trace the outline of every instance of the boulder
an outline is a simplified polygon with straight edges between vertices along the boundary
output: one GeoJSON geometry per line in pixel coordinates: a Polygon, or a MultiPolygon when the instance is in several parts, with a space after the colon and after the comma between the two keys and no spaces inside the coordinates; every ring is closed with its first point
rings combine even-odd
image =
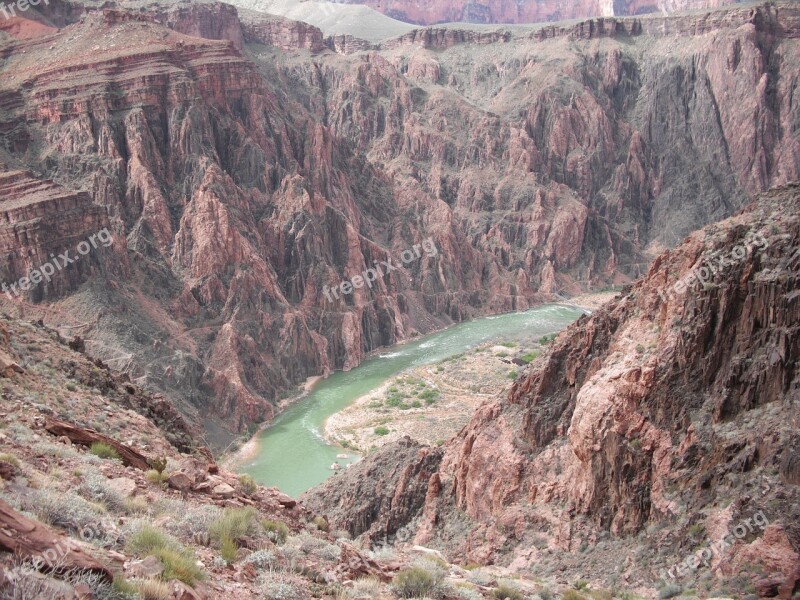
{"type": "Polygon", "coordinates": [[[192,489],[193,481],[187,474],[181,471],[178,471],[170,474],[167,480],[168,486],[182,492],[187,492],[192,489]]]}
{"type": "Polygon", "coordinates": [[[129,497],[133,495],[136,489],[136,482],[130,478],[120,477],[121,478],[108,479],[107,485],[124,497],[129,497]]]}
{"type": "Polygon", "coordinates": [[[275,496],[275,498],[280,505],[284,507],[289,509],[293,508],[297,505],[297,501],[289,496],[279,491],[275,496]]]}
{"type": "Polygon", "coordinates": [[[214,487],[212,491],[212,495],[222,498],[229,498],[233,497],[235,493],[235,489],[227,483],[220,483],[214,487]]]}
{"type": "Polygon", "coordinates": [[[164,571],[164,566],[158,558],[154,556],[149,556],[142,560],[134,562],[129,565],[129,574],[133,577],[148,579],[154,579],[160,577],[164,571]]]}

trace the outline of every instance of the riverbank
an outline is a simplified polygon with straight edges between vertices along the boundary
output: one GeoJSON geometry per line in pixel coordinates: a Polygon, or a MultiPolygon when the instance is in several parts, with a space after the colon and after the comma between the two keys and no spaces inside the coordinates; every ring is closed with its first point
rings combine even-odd
{"type": "MultiPolygon", "coordinates": [[[[479,405],[507,390],[527,365],[544,352],[552,337],[535,335],[512,340],[498,340],[480,345],[473,349],[437,363],[410,369],[390,379],[377,389],[359,398],[342,410],[330,416],[324,424],[324,436],[328,442],[362,453],[367,453],[406,435],[425,445],[438,445],[455,435],[469,420],[479,405]]],[[[594,311],[615,296],[616,291],[581,295],[563,303],[588,313],[594,311]]]]}
{"type": "MultiPolygon", "coordinates": [[[[501,370],[490,377],[477,376],[479,369],[461,364],[460,358],[492,340],[520,342],[527,335],[532,337],[548,335],[561,330],[576,319],[581,311],[571,305],[573,300],[563,298],[561,303],[538,306],[526,311],[483,317],[454,325],[439,332],[407,340],[390,348],[382,348],[349,372],[336,371],[315,384],[309,382],[307,396],[297,396],[283,409],[279,408],[275,417],[264,429],[222,462],[266,485],[277,487],[287,493],[297,495],[330,477],[336,464],[343,468],[361,457],[350,453],[347,459],[341,460],[342,447],[332,443],[325,430],[329,418],[346,409],[359,399],[382,387],[393,397],[386,399],[388,406],[428,422],[426,443],[438,443],[451,436],[471,415],[478,401],[497,393],[496,383],[510,384],[511,371],[521,367],[510,363],[511,359],[527,353],[528,340],[518,349],[516,343],[490,353],[498,358],[487,361],[501,370]],[[445,387],[446,382],[407,381],[402,383],[409,389],[393,391],[384,387],[387,381],[407,371],[440,363],[447,358],[459,364],[452,370],[453,388],[464,382],[474,382],[469,388],[454,389],[439,403],[441,391],[433,386],[445,387]],[[429,411],[427,415],[420,413],[424,405],[429,411]]],[[[366,448],[376,445],[342,439],[343,447],[366,448]]],[[[391,431],[383,432],[386,423],[372,426],[374,436],[386,437],[391,431]]],[[[596,303],[584,303],[593,308],[596,303]]]]}
{"type": "MultiPolygon", "coordinates": [[[[264,430],[268,429],[271,425],[272,421],[261,424],[258,428],[241,447],[229,454],[220,457],[219,462],[222,467],[228,470],[233,470],[247,462],[252,460],[258,455],[260,448],[259,439],[264,430]]],[[[318,375],[309,377],[302,385],[299,392],[281,400],[277,405],[274,417],[276,417],[289,407],[307,396],[313,391],[314,386],[324,378],[318,375]]]]}

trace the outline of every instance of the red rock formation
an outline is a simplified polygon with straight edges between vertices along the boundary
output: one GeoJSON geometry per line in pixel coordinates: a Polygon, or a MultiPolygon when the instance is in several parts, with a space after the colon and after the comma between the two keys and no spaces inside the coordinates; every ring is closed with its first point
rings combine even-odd
{"type": "MultiPolygon", "coordinates": [[[[580,550],[583,573],[608,585],[613,566],[602,564],[610,551],[626,579],[653,583],[703,545],[719,542],[734,527],[761,511],[762,528],[728,550],[714,555],[715,577],[745,586],[767,575],[786,599],[800,581],[797,521],[800,492],[794,475],[798,449],[796,408],[800,399],[797,366],[800,362],[800,263],[800,184],[765,194],[751,209],[689,237],[681,246],[656,258],[646,277],[607,305],[569,327],[514,385],[507,397],[487,403],[446,447],[437,476],[431,478],[427,494],[410,494],[416,506],[404,506],[407,522],[392,521],[393,530],[417,522],[416,543],[433,544],[472,561],[505,563],[533,572],[570,564],[569,553],[580,550]],[[696,525],[708,539],[693,539],[688,525],[696,525]],[[632,559],[636,555],[651,555],[646,563],[632,559]]],[[[399,465],[411,473],[423,466],[423,449],[416,458],[390,447],[336,479],[336,493],[327,485],[309,493],[317,510],[329,512],[334,527],[354,527],[358,517],[336,507],[352,505],[352,481],[359,481],[359,502],[377,507],[395,497],[404,484],[369,465],[399,465]],[[390,485],[364,498],[375,474],[390,485]]],[[[381,511],[369,530],[381,531],[389,522],[381,511]]],[[[704,578],[703,569],[687,577],[704,578]]]]}
{"type": "Polygon", "coordinates": [[[305,23],[271,15],[267,15],[239,9],[245,39],[249,43],[259,43],[277,48],[286,51],[306,49],[313,53],[320,53],[326,46],[322,31],[317,28],[305,23]]]}
{"type": "MultiPolygon", "coordinates": [[[[89,351],[162,392],[224,443],[227,433],[271,417],[279,394],[311,376],[353,366],[376,348],[475,314],[521,309],[550,298],[554,292],[624,282],[644,272],[652,254],[699,226],[733,213],[756,191],[797,178],[800,165],[797,132],[797,9],[786,5],[739,8],[684,17],[603,21],[508,34],[437,29],[406,36],[381,48],[342,56],[321,47],[318,30],[244,13],[237,28],[232,10],[215,4],[155,8],[148,12],[107,9],[95,11],[54,2],[50,18],[62,17],[63,30],[28,40],[3,39],[0,51],[5,58],[0,86],[0,127],[8,169],[36,171],[85,203],[89,215],[104,211],[116,241],[108,261],[55,289],[39,287],[32,301],[50,301],[81,286],[79,293],[41,310],[48,322],[80,327],[89,351]],[[323,291],[431,237],[439,251],[331,303],[323,291]],[[239,51],[242,40],[276,46],[265,54],[257,46],[239,51]]],[[[21,277],[53,244],[47,220],[34,220],[26,240],[11,238],[20,251],[3,262],[10,279],[21,277]]],[[[34,206],[37,186],[17,186],[7,202],[34,206]]],[[[358,40],[334,38],[327,47],[352,52],[358,40]]],[[[85,223],[74,235],[93,233],[85,223]]]]}
{"type": "Polygon", "coordinates": [[[34,564],[41,564],[44,570],[53,570],[63,573],[74,571],[83,571],[97,575],[103,581],[111,581],[113,577],[110,569],[93,557],[76,542],[47,528],[35,521],[14,510],[4,501],[0,499],[0,549],[37,562],[34,564]]]}

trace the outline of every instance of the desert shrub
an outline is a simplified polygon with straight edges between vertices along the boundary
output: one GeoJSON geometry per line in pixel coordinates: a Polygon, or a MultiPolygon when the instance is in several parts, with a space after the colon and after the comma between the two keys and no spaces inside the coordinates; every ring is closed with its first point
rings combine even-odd
{"type": "Polygon", "coordinates": [[[129,535],[127,536],[126,549],[129,553],[142,557],[150,555],[154,555],[156,551],[163,548],[180,549],[182,546],[178,540],[143,521],[139,521],[131,525],[129,535]]]}
{"type": "Polygon", "coordinates": [[[126,598],[135,597],[139,594],[136,585],[124,577],[122,576],[116,576],[113,581],[113,590],[120,596],[126,598]]]}
{"type": "Polygon", "coordinates": [[[265,600],[305,600],[309,597],[302,584],[295,578],[284,573],[276,572],[271,572],[263,575],[257,580],[257,584],[262,595],[265,600]]]}
{"type": "Polygon", "coordinates": [[[341,553],[341,549],[338,545],[329,543],[322,539],[313,536],[306,532],[304,532],[292,538],[286,544],[289,548],[293,547],[298,549],[303,554],[330,562],[334,562],[339,560],[341,553]]]}
{"type": "Polygon", "coordinates": [[[442,579],[440,575],[436,570],[432,571],[419,567],[413,567],[399,573],[394,579],[392,586],[393,591],[401,598],[441,598],[442,594],[442,579]]]}
{"type": "Polygon", "coordinates": [[[121,460],[119,453],[110,445],[102,442],[94,442],[89,449],[90,453],[102,459],[108,459],[121,460]]]}
{"type": "Polygon", "coordinates": [[[585,596],[579,592],[575,590],[568,590],[562,594],[562,600],[586,600],[585,596]]]}
{"type": "Polygon", "coordinates": [[[179,512],[177,518],[168,525],[170,532],[176,535],[187,538],[193,538],[199,534],[208,534],[212,523],[220,519],[223,513],[221,509],[213,505],[185,505],[183,511],[179,512]]]}
{"type": "Polygon", "coordinates": [[[440,391],[433,389],[427,389],[418,395],[420,399],[426,401],[426,403],[430,404],[434,401],[440,396],[440,391]]]}
{"type": "Polygon", "coordinates": [[[124,499],[125,512],[130,515],[141,515],[146,514],[149,510],[149,504],[143,497],[130,497],[124,499]]]}
{"type": "Polygon", "coordinates": [[[334,539],[339,540],[351,540],[352,536],[349,531],[343,530],[334,530],[331,534],[334,539]]]}
{"type": "Polygon", "coordinates": [[[222,545],[227,542],[237,542],[238,539],[248,535],[253,535],[257,533],[257,511],[251,507],[245,508],[226,508],[221,516],[211,524],[208,531],[212,539],[222,545]]]}
{"type": "Polygon", "coordinates": [[[677,585],[673,584],[667,584],[659,589],[659,599],[664,600],[676,597],[680,595],[683,591],[681,587],[677,585]]]}
{"type": "Polygon", "coordinates": [[[325,517],[321,516],[315,516],[313,521],[318,529],[324,532],[328,532],[330,528],[329,523],[325,517]]]}
{"type": "Polygon", "coordinates": [[[54,597],[57,591],[51,579],[42,577],[36,568],[29,564],[17,564],[7,573],[7,577],[0,584],[0,599],[5,600],[30,600],[54,597]]]}
{"type": "Polygon", "coordinates": [[[265,569],[275,564],[276,558],[275,554],[268,550],[263,549],[261,550],[257,550],[249,554],[244,560],[244,564],[251,564],[258,569],[265,569]]]}
{"type": "Polygon", "coordinates": [[[483,600],[483,595],[476,590],[468,587],[457,587],[456,594],[459,600],[483,600]]]}
{"type": "Polygon", "coordinates": [[[285,542],[289,534],[289,528],[285,523],[275,520],[263,519],[261,522],[262,526],[267,533],[267,537],[272,541],[278,544],[281,544],[285,542]]]}
{"type": "Polygon", "coordinates": [[[391,432],[390,431],[387,427],[383,426],[379,426],[374,428],[374,432],[376,435],[383,436],[387,435],[391,432]]]}
{"type": "Polygon", "coordinates": [[[24,508],[31,511],[40,519],[52,525],[64,528],[73,533],[79,533],[88,529],[94,531],[99,529],[99,522],[105,511],[103,507],[92,503],[71,492],[51,491],[47,489],[31,491],[29,498],[24,504],[24,508]]]}
{"type": "Polygon", "coordinates": [[[33,444],[30,448],[32,452],[38,455],[55,457],[56,458],[74,458],[79,456],[79,453],[72,447],[60,444],[44,441],[33,444]]]}
{"type": "Polygon", "coordinates": [[[258,485],[252,477],[248,475],[244,474],[239,477],[239,482],[242,490],[246,495],[250,495],[255,494],[258,490],[258,485]]]}
{"type": "Polygon", "coordinates": [[[380,596],[381,583],[376,577],[364,577],[355,581],[352,588],[351,597],[357,600],[371,600],[380,596]]]}
{"type": "Polygon", "coordinates": [[[531,362],[536,359],[539,355],[539,353],[535,352],[531,352],[533,353],[525,353],[527,354],[521,356],[520,359],[521,360],[527,364],[531,362]]]}
{"type": "Polygon", "coordinates": [[[499,600],[524,600],[523,594],[514,588],[507,585],[503,585],[493,590],[493,597],[499,600]]]}
{"type": "Polygon", "coordinates": [[[166,482],[168,478],[168,475],[155,469],[150,469],[145,473],[145,477],[148,482],[156,484],[162,484],[166,482]]]}
{"type": "Polygon", "coordinates": [[[167,466],[168,460],[166,457],[163,456],[155,458],[152,458],[147,461],[152,470],[155,470],[158,474],[163,474],[167,466]]]}
{"type": "Polygon", "coordinates": [[[142,558],[153,555],[158,558],[164,566],[163,579],[168,580],[177,579],[190,585],[203,578],[203,572],[196,563],[196,558],[193,552],[182,545],[178,540],[146,523],[137,523],[132,526],[132,531],[128,538],[125,549],[130,553],[142,558]]]}
{"type": "Polygon", "coordinates": [[[469,572],[467,576],[468,581],[480,586],[484,587],[488,587],[492,585],[495,580],[493,576],[482,568],[477,568],[469,572]]]}
{"type": "Polygon", "coordinates": [[[238,545],[234,540],[226,537],[221,540],[220,547],[220,556],[224,559],[227,564],[232,564],[237,559],[238,545]]]}
{"type": "Polygon", "coordinates": [[[589,583],[588,581],[581,579],[575,581],[572,585],[574,590],[584,590],[588,589],[589,583]]]}
{"type": "Polygon", "coordinates": [[[9,453],[0,453],[0,461],[5,462],[19,469],[20,465],[19,460],[13,455],[9,453]]]}
{"type": "Polygon", "coordinates": [[[87,471],[79,488],[79,493],[86,498],[96,502],[100,502],[109,510],[116,513],[121,513],[126,512],[126,498],[108,484],[108,479],[98,471],[92,470],[87,471]]]}
{"type": "Polygon", "coordinates": [[[554,595],[552,591],[548,588],[546,587],[541,589],[540,589],[538,593],[539,597],[543,600],[554,600],[554,595]]]}
{"type": "Polygon", "coordinates": [[[116,585],[116,579],[113,584],[108,582],[99,574],[86,571],[72,571],[65,574],[63,577],[66,582],[73,586],[80,584],[86,585],[92,592],[92,598],[95,600],[137,600],[140,598],[135,591],[125,591],[124,586],[116,585]]]}
{"type": "Polygon", "coordinates": [[[127,582],[143,600],[169,600],[173,597],[170,585],[163,581],[151,579],[131,579],[127,582]]]}
{"type": "Polygon", "coordinates": [[[437,569],[442,571],[442,577],[446,576],[450,569],[450,565],[445,560],[434,554],[424,554],[424,555],[416,557],[411,566],[416,566],[428,569],[437,569]]]}

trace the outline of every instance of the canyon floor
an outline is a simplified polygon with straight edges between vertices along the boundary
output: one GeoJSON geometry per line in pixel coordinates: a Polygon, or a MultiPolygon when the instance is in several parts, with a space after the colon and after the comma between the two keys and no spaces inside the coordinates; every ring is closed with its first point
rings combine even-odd
{"type": "MultiPolygon", "coordinates": [[[[360,398],[344,410],[331,416],[326,422],[325,435],[328,440],[345,448],[366,453],[407,436],[424,445],[439,445],[456,434],[469,421],[478,405],[507,390],[533,359],[538,357],[552,340],[553,336],[524,337],[513,341],[500,340],[480,345],[436,364],[410,369],[389,380],[378,389],[360,398]]],[[[568,303],[588,311],[594,310],[615,296],[614,292],[583,295],[570,299],[568,303]]]]}

